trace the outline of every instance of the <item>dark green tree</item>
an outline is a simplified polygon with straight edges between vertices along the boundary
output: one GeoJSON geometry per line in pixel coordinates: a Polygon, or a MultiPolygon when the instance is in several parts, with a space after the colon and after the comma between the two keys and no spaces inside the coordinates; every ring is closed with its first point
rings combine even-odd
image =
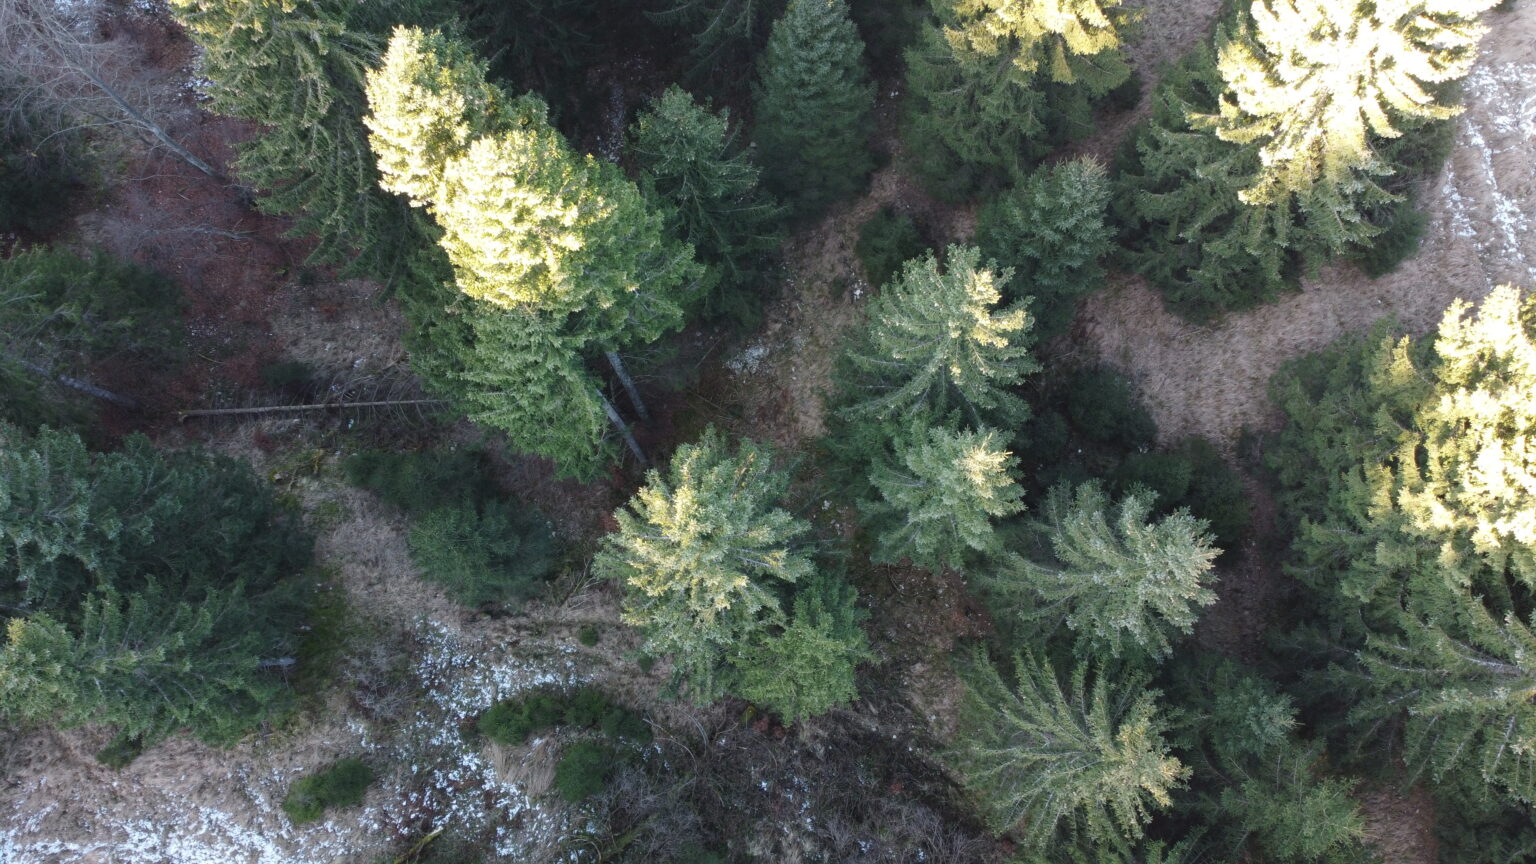
{"type": "Polygon", "coordinates": [[[1060,835],[1077,835],[1103,849],[1124,848],[1141,837],[1154,809],[1169,807],[1172,794],[1188,773],[1162,739],[1166,724],[1159,715],[1157,691],[1146,690],[1147,677],[1129,672],[1120,679],[1080,664],[1064,684],[1050,664],[1026,655],[1016,658],[1017,685],[1010,687],[980,651],[963,671],[966,693],[955,735],[954,763],[994,831],[1014,833],[1028,849],[1041,850],[1060,835]]]}
{"type": "Polygon", "coordinates": [[[876,460],[870,480],[880,497],[861,506],[877,534],[874,560],[893,564],[906,558],[926,569],[961,568],[969,557],[995,555],[1001,548],[993,523],[1021,512],[1023,491],[1016,482],[1017,460],[1006,449],[1002,434],[992,429],[960,432],[920,425],[895,441],[893,458],[876,460]]]}
{"type": "Polygon", "coordinates": [[[291,665],[295,631],[302,618],[302,577],[311,546],[295,519],[245,465],[192,452],[160,453],[143,438],[131,438],[119,452],[92,454],[75,436],[45,429],[32,438],[11,427],[0,427],[0,602],[7,611],[10,644],[0,654],[0,703],[13,719],[63,723],[107,722],[129,739],[151,741],[184,727],[211,743],[228,744],[282,709],[284,688],[263,667],[291,665]]]}
{"type": "Polygon", "coordinates": [[[1029,306],[1035,318],[1034,337],[1041,341],[1066,332],[1071,324],[1077,300],[1099,287],[1104,276],[1100,261],[1112,247],[1113,232],[1105,222],[1111,192],[1105,169],[1093,160],[1079,159],[1039,169],[1018,185],[999,194],[980,211],[975,242],[984,255],[1013,270],[1010,301],[1025,295],[1033,298],[1029,306]]]}
{"type": "Polygon", "coordinates": [[[997,309],[1012,272],[981,265],[978,249],[954,246],[948,249],[943,272],[933,254],[907,262],[899,278],[893,279],[870,305],[868,325],[860,340],[848,351],[853,380],[845,383],[850,395],[844,414],[851,420],[876,423],[888,429],[892,437],[904,431],[915,416],[950,417],[974,430],[989,425],[1012,429],[1029,417],[1027,404],[1011,391],[1040,367],[1030,354],[1032,319],[1023,303],[997,309]]]}
{"type": "Polygon", "coordinates": [[[1002,573],[988,577],[989,586],[1003,598],[1013,616],[1048,624],[1061,621],[1074,631],[1087,656],[1120,656],[1130,650],[1158,657],[1172,652],[1172,640],[1191,633],[1200,609],[1215,602],[1213,563],[1220,550],[1213,546],[1205,524],[1182,509],[1154,522],[1150,517],[1154,497],[1144,490],[1133,491],[1113,506],[1096,481],[1075,488],[1060,484],[1049,492],[1037,528],[1042,545],[1051,550],[1038,561],[1022,558],[1002,573]]]}
{"type": "Polygon", "coordinates": [[[791,0],[783,16],[775,23],[766,48],[758,63],[759,80],[755,89],[756,126],[754,132],[768,187],[798,215],[810,215],[860,189],[874,164],[869,150],[875,92],[863,62],[863,44],[849,16],[846,0],[791,0]]]}
{"type": "Polygon", "coordinates": [[[641,187],[648,197],[671,208],[673,233],[692,244],[703,262],[718,266],[724,279],[737,282],[749,274],[758,258],[779,245],[776,225],[781,211],[759,188],[759,172],[744,150],[737,148],[728,109],[715,114],[675,84],[638,116],[629,131],[630,146],[641,175],[641,187]]]}
{"type": "Polygon", "coordinates": [[[769,450],[745,440],[732,450],[712,427],[697,443],[679,447],[664,474],[653,469],[628,506],[615,512],[618,530],[607,537],[592,566],[599,576],[621,582],[625,592],[624,621],[642,629],[648,654],[673,656],[676,683],[684,683],[695,700],[709,702],[736,686],[729,659],[743,652],[760,636],[786,624],[779,591],[811,576],[814,566],[807,551],[798,546],[807,524],[774,505],[787,489],[788,476],[772,467],[769,450]]]}
{"type": "Polygon", "coordinates": [[[659,22],[686,29],[692,41],[691,56],[694,61],[693,72],[705,75],[728,67],[735,58],[752,53],[760,42],[766,23],[783,8],[783,0],[664,0],[662,8],[653,15],[659,22]]]}
{"type": "Polygon", "coordinates": [[[839,577],[819,573],[797,586],[790,621],[780,633],[760,637],[732,659],[741,674],[737,690],[742,697],[767,708],[787,721],[801,722],[853,701],[859,695],[854,673],[858,664],[874,659],[859,623],[868,615],[855,606],[857,594],[852,586],[839,577]]]}
{"type": "Polygon", "coordinates": [[[367,106],[363,90],[368,68],[379,59],[388,25],[409,22],[425,5],[415,0],[362,4],[322,0],[172,0],[171,12],[202,51],[200,68],[209,79],[212,109],[254,123],[263,131],[241,147],[236,168],[242,178],[262,193],[257,203],[264,212],[295,216],[292,234],[319,238],[311,260],[331,263],[351,260],[357,273],[394,278],[405,253],[422,239],[415,218],[404,204],[379,188],[379,175],[361,119],[367,106]]]}

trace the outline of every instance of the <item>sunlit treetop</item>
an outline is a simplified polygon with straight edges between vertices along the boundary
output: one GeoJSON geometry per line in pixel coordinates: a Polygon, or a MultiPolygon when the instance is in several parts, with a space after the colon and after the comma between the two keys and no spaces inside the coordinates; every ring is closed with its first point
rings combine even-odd
{"type": "Polygon", "coordinates": [[[1201,118],[1226,141],[1260,143],[1262,167],[1252,186],[1240,193],[1244,201],[1252,204],[1289,194],[1306,194],[1318,184],[1345,185],[1357,169],[1380,175],[1388,171],[1373,152],[1370,137],[1398,138],[1408,121],[1427,121],[1452,117],[1460,108],[1444,102],[1444,84],[1463,78],[1470,70],[1485,28],[1476,16],[1497,3],[1492,0],[1256,0],[1246,21],[1218,34],[1221,73],[1227,86],[1217,115],[1201,118]]]}
{"type": "Polygon", "coordinates": [[[1082,82],[1095,91],[1106,90],[1123,81],[1130,71],[1117,53],[1122,41],[1120,27],[1126,16],[1119,0],[934,0],[941,19],[950,21],[944,32],[953,47],[988,56],[1011,53],[1015,64],[1025,73],[1045,72],[1057,83],[1070,84],[1082,82]]]}

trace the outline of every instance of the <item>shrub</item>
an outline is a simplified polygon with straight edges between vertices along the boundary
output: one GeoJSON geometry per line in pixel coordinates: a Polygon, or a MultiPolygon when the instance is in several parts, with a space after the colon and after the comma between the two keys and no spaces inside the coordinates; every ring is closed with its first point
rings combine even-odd
{"type": "Polygon", "coordinates": [[[600,634],[595,625],[588,624],[583,626],[578,633],[578,640],[583,646],[590,647],[596,646],[600,640],[600,634]]]}
{"type": "Polygon", "coordinates": [[[498,702],[481,715],[476,725],[482,735],[494,742],[505,745],[522,745],[535,733],[554,727],[563,717],[563,705],[553,694],[543,691],[535,691],[524,696],[498,702]]]}
{"type": "Polygon", "coordinates": [[[1119,373],[1107,368],[1093,367],[1073,373],[1067,382],[1067,414],[1078,432],[1097,443],[1116,444],[1133,449],[1152,445],[1156,435],[1156,426],[1150,415],[1140,403],[1129,380],[1119,373]]]}
{"type": "Polygon", "coordinates": [[[604,717],[614,706],[603,692],[593,687],[583,687],[570,694],[566,698],[563,716],[563,721],[567,725],[585,729],[598,726],[604,717]]]}
{"type": "Polygon", "coordinates": [[[1190,437],[1182,440],[1169,449],[1129,455],[1115,473],[1115,485],[1123,492],[1138,484],[1158,493],[1157,507],[1158,513],[1167,513],[1186,506],[1193,515],[1207,521],[1218,546],[1224,550],[1236,548],[1247,534],[1251,519],[1250,504],[1240,476],[1226,461],[1211,443],[1200,437],[1190,437]]]}
{"type": "Polygon", "coordinates": [[[259,372],[263,384],[269,388],[286,393],[306,395],[315,385],[315,372],[310,365],[301,361],[286,360],[265,364],[259,372]]]}
{"type": "Polygon", "coordinates": [[[555,538],[547,521],[535,510],[517,510],[503,501],[487,501],[478,511],[472,503],[443,507],[427,512],[411,530],[408,541],[412,556],[427,580],[444,587],[455,600],[471,608],[488,603],[512,603],[532,596],[555,567],[555,538]]]}
{"type": "Polygon", "coordinates": [[[897,273],[902,263],[921,254],[927,246],[911,217],[887,205],[862,224],[856,246],[856,253],[862,263],[871,287],[881,287],[897,273]]]}
{"type": "Polygon", "coordinates": [[[295,825],[318,820],[326,808],[355,806],[362,802],[367,787],[376,778],[373,770],[358,758],[346,758],[337,761],[322,771],[296,781],[280,806],[295,825]]]}
{"type": "Polygon", "coordinates": [[[648,745],[653,738],[650,726],[642,715],[622,707],[615,706],[604,715],[600,724],[601,731],[609,740],[629,742],[642,747],[648,745]]]}
{"type": "Polygon", "coordinates": [[[591,741],[579,741],[567,747],[556,767],[553,786],[563,799],[570,803],[577,803],[601,791],[606,785],[619,762],[619,754],[607,745],[591,741]]]}
{"type": "Polygon", "coordinates": [[[418,515],[440,507],[467,501],[479,501],[493,497],[496,493],[491,467],[484,453],[477,449],[435,449],[403,453],[380,451],[364,451],[349,457],[344,464],[345,474],[351,483],[374,492],[389,503],[413,515],[418,515]]]}

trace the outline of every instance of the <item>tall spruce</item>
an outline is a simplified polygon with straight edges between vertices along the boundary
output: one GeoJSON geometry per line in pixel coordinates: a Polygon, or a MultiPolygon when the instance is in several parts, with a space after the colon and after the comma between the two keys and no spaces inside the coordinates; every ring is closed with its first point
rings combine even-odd
{"type": "Polygon", "coordinates": [[[76,435],[44,429],[32,437],[0,424],[0,573],[0,607],[6,610],[9,642],[0,653],[0,710],[14,719],[75,724],[104,721],[142,744],[185,727],[206,741],[226,745],[282,709],[284,688],[263,667],[265,661],[281,664],[293,649],[302,615],[302,574],[309,561],[310,543],[297,522],[247,466],[193,452],[159,453],[143,437],[131,437],[120,452],[91,454],[76,435]]]}
{"type": "Polygon", "coordinates": [[[781,209],[759,188],[759,171],[747,153],[736,145],[728,108],[715,114],[675,84],[638,116],[629,131],[631,151],[639,168],[642,188],[652,201],[663,203],[673,212],[669,222],[675,235],[692,244],[704,263],[716,265],[725,279],[735,281],[749,275],[758,258],[778,246],[777,224],[781,209]]]}
{"type": "Polygon", "coordinates": [[[773,467],[771,451],[747,440],[732,448],[711,428],[698,442],[678,448],[665,473],[653,469],[628,506],[614,513],[619,529],[607,537],[592,566],[599,576],[621,582],[625,594],[623,619],[643,631],[647,653],[673,657],[675,683],[683,684],[696,701],[707,702],[734,688],[736,675],[728,660],[786,622],[779,592],[811,576],[814,567],[807,551],[799,545],[808,525],[775,505],[787,488],[788,476],[773,467]]]}
{"type": "Polygon", "coordinates": [[[849,359],[856,380],[849,383],[851,404],[843,411],[850,420],[879,423],[897,434],[918,414],[927,414],[937,419],[951,419],[974,430],[990,425],[1012,429],[1029,417],[1028,405],[1011,390],[1040,367],[1030,354],[1032,320],[1024,303],[997,309],[1012,272],[981,265],[979,250],[971,247],[950,246],[942,272],[933,252],[905,264],[899,277],[891,281],[869,307],[869,321],[860,341],[851,349],[849,359]]]}
{"type": "Polygon", "coordinates": [[[1063,621],[1076,635],[1087,656],[1119,656],[1135,650],[1156,657],[1172,652],[1172,640],[1190,633],[1202,607],[1215,603],[1213,564],[1220,551],[1213,546],[1205,523],[1181,509],[1155,522],[1151,518],[1154,494],[1136,489],[1112,505],[1097,482],[1089,482],[1074,489],[1062,484],[1049,491],[1037,529],[1050,554],[1018,559],[1016,567],[987,579],[1015,616],[1045,623],[1063,621]]]}
{"type": "Polygon", "coordinates": [[[383,45],[383,27],[418,15],[417,4],[402,0],[378,4],[352,4],[328,0],[170,0],[170,11],[202,51],[201,70],[207,77],[212,110],[256,123],[263,131],[241,146],[236,168],[241,178],[262,193],[256,204],[265,212],[294,216],[293,235],[318,237],[312,260],[328,263],[350,261],[355,271],[383,278],[397,275],[402,256],[421,238],[409,210],[379,188],[379,175],[361,119],[366,107],[363,89],[368,67],[378,59],[383,45]]]}
{"type": "Polygon", "coordinates": [[[1261,168],[1257,144],[1226,142],[1194,119],[1215,111],[1224,86],[1212,47],[1202,45],[1165,74],[1155,94],[1151,116],[1133,134],[1117,165],[1116,217],[1122,226],[1123,259],[1162,292],[1170,309],[1191,320],[1207,323],[1228,312],[1270,301],[1298,287],[1303,270],[1368,239],[1376,232],[1356,211],[1335,213],[1310,206],[1314,199],[1243,203],[1237,194],[1261,168]]]}
{"type": "Polygon", "coordinates": [[[1025,654],[1015,659],[1016,684],[1011,688],[980,650],[961,673],[966,686],[952,758],[967,789],[975,796],[990,826],[998,832],[1012,832],[1028,850],[1041,851],[1054,840],[1075,835],[1102,849],[1124,849],[1141,837],[1154,810],[1171,805],[1171,794],[1188,774],[1162,737],[1167,724],[1160,716],[1157,691],[1145,689],[1149,679],[1133,672],[1117,676],[1079,664],[1064,683],[1050,664],[1025,654]]]}
{"type": "Polygon", "coordinates": [[[996,554],[1000,548],[993,522],[1022,512],[1022,490],[1016,483],[1017,459],[1006,450],[1002,434],[992,429],[964,432],[920,425],[896,441],[894,457],[875,461],[870,480],[880,498],[863,505],[866,517],[878,532],[875,560],[892,563],[907,559],[926,569],[961,568],[969,557],[996,554]]]}
{"type": "Polygon", "coordinates": [[[1445,102],[1446,86],[1470,72],[1484,28],[1477,16],[1497,4],[1497,0],[1384,0],[1355,4],[1318,0],[1256,0],[1235,27],[1218,34],[1220,72],[1227,85],[1216,115],[1204,119],[1224,141],[1257,144],[1262,167],[1253,183],[1240,193],[1244,202],[1255,203],[1293,194],[1309,196],[1337,188],[1368,184],[1366,177],[1392,171],[1376,154],[1376,141],[1401,136],[1407,125],[1452,117],[1459,109],[1445,102]]]}
{"type": "Polygon", "coordinates": [[[1090,132],[1093,102],[1129,79],[1130,69],[1120,52],[1122,15],[1118,0],[931,0],[938,23],[927,25],[907,55],[909,100],[904,135],[914,151],[920,171],[935,190],[950,197],[962,197],[988,182],[1018,181],[1054,147],[1090,132]]]}
{"type": "Polygon", "coordinates": [[[1476,309],[1459,301],[1448,310],[1434,341],[1396,338],[1382,331],[1288,366],[1274,383],[1274,394],[1290,420],[1267,458],[1280,470],[1281,499],[1296,527],[1289,569],[1310,588],[1333,649],[1331,669],[1323,680],[1350,697],[1349,722],[1358,739],[1373,745],[1400,746],[1409,765],[1449,788],[1497,789],[1527,805],[1536,799],[1536,774],[1527,754],[1536,748],[1529,702],[1531,637],[1528,600],[1533,578],[1532,435],[1536,412],[1536,302],[1510,286],[1496,289],[1476,309]]]}
{"type": "Polygon", "coordinates": [[[783,16],[775,24],[758,65],[759,80],[755,89],[756,124],[754,137],[764,166],[766,185],[798,215],[810,215],[860,189],[874,164],[869,150],[875,90],[863,62],[864,45],[851,19],[846,0],[791,0],[783,16]]]}
{"type": "Polygon", "coordinates": [[[1038,169],[1023,182],[999,194],[980,211],[975,245],[988,257],[1013,270],[1015,276],[1007,283],[1012,301],[1027,293],[1035,323],[1033,334],[1040,342],[1066,332],[1071,324],[1077,300],[1099,286],[1104,275],[1100,261],[1112,247],[1112,231],[1105,223],[1111,190],[1104,167],[1093,160],[1081,159],[1038,169]]]}

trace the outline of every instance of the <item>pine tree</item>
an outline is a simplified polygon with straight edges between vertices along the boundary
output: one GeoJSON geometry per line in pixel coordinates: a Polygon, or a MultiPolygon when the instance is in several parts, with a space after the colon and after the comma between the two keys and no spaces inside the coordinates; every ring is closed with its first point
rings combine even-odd
{"type": "Polygon", "coordinates": [[[1250,204],[1294,194],[1306,196],[1367,183],[1366,176],[1391,173],[1374,151],[1374,139],[1399,137],[1404,123],[1452,117],[1459,109],[1444,102],[1445,86],[1470,72],[1484,28],[1476,18],[1498,0],[1456,0],[1449,2],[1386,0],[1352,5],[1323,0],[1256,0],[1238,26],[1218,35],[1220,70],[1226,86],[1217,115],[1204,118],[1223,140],[1258,144],[1262,170],[1240,197],[1250,204]]]}
{"type": "Polygon", "coordinates": [[[90,454],[77,436],[44,429],[34,437],[0,425],[0,575],[0,606],[8,610],[10,645],[0,651],[0,703],[16,718],[64,723],[106,722],[131,738],[154,739],[186,726],[208,742],[229,743],[280,709],[282,691],[262,668],[262,661],[284,658],[301,615],[300,577],[309,560],[310,544],[294,518],[246,466],[196,453],[158,453],[141,437],[131,437],[118,453],[90,454]]]}
{"type": "Polygon", "coordinates": [[[768,187],[798,215],[810,215],[860,189],[873,164],[869,149],[875,91],[863,63],[864,46],[849,16],[846,0],[791,0],[783,16],[776,22],[758,65],[759,80],[755,90],[756,125],[755,135],[768,187]]]}
{"type": "Polygon", "coordinates": [[[962,567],[968,556],[996,554],[1000,547],[992,522],[1022,512],[1022,490],[1016,483],[1017,459],[1004,449],[1003,435],[992,428],[966,433],[919,425],[895,443],[894,457],[875,462],[870,481],[881,497],[862,506],[869,520],[879,530],[874,560],[893,563],[909,558],[914,564],[932,570],[962,567]]]}
{"type": "Polygon", "coordinates": [[[1029,169],[1056,146],[1090,132],[1093,101],[1128,80],[1131,70],[1119,52],[1121,14],[1118,0],[931,0],[939,23],[925,27],[916,45],[907,52],[909,105],[904,135],[916,153],[919,169],[935,189],[952,197],[962,197],[990,179],[1021,181],[1029,169]]]}
{"type": "Polygon", "coordinates": [[[665,475],[653,469],[628,506],[614,513],[619,529],[607,537],[592,566],[599,576],[624,583],[624,620],[645,632],[647,653],[674,657],[674,681],[685,684],[695,700],[707,703],[735,686],[727,659],[745,650],[757,636],[785,623],[778,590],[808,578],[814,569],[808,554],[795,546],[808,526],[773,504],[786,491],[788,478],[773,468],[769,450],[745,440],[732,451],[712,428],[696,443],[678,448],[665,475]]]}
{"type": "Polygon", "coordinates": [[[996,310],[1012,271],[981,267],[978,249],[954,246],[948,249],[943,273],[933,253],[906,263],[902,271],[869,306],[869,321],[861,343],[850,351],[850,361],[860,380],[851,384],[853,402],[844,412],[850,419],[875,422],[900,431],[916,414],[942,418],[952,416],[974,430],[990,424],[1012,429],[1028,418],[1028,404],[1010,391],[1040,367],[1030,354],[1032,320],[1023,304],[996,310]]]}
{"type": "Polygon", "coordinates": [[[1051,550],[1050,560],[1038,562],[1020,558],[1014,572],[988,579],[1019,617],[1046,622],[1061,620],[1074,631],[1087,654],[1119,656],[1133,649],[1156,657],[1172,651],[1171,639],[1191,633],[1200,608],[1215,602],[1212,568],[1219,551],[1212,546],[1206,524],[1181,509],[1158,521],[1150,521],[1154,495],[1135,490],[1112,507],[1098,483],[1089,482],[1074,489],[1061,484],[1049,491],[1038,529],[1051,550]]]}
{"type": "Polygon", "coordinates": [[[171,0],[171,12],[202,51],[201,69],[211,82],[208,90],[213,110],[253,122],[264,131],[241,147],[237,169],[241,177],[263,193],[257,204],[265,212],[295,216],[292,235],[319,237],[312,261],[333,262],[351,259],[357,272],[379,276],[393,276],[403,252],[420,239],[413,215],[379,188],[379,175],[360,119],[365,107],[363,88],[367,67],[379,57],[383,34],[375,27],[378,18],[411,17],[411,3],[395,0],[382,9],[326,0],[171,0]]]}
{"type": "Polygon", "coordinates": [[[1060,833],[1075,834],[1101,848],[1123,848],[1141,837],[1154,808],[1170,806],[1170,794],[1189,773],[1168,751],[1155,691],[1146,690],[1147,677],[1134,673],[1115,681],[1106,672],[1079,665],[1065,686],[1050,665],[1025,655],[1016,658],[1017,686],[1010,688],[980,650],[963,673],[966,690],[956,734],[954,762],[994,831],[1014,833],[1029,850],[1041,850],[1060,833]]]}
{"type": "Polygon", "coordinates": [[[1033,298],[1029,306],[1035,318],[1034,337],[1041,341],[1066,332],[1072,322],[1076,301],[1100,285],[1104,274],[1099,261],[1111,250],[1112,230],[1104,223],[1111,192],[1105,169],[1098,162],[1082,159],[1040,168],[1021,184],[1004,192],[981,209],[975,242],[984,255],[1013,270],[1010,301],[1025,293],[1033,298]]]}
{"type": "Polygon", "coordinates": [[[858,695],[854,667],[873,658],[859,623],[868,615],[855,607],[856,590],[844,580],[823,574],[813,577],[797,587],[791,620],[782,633],[761,637],[732,660],[741,674],[737,692],[744,698],[767,708],[789,722],[801,722],[853,701],[858,695]]]}
{"type": "Polygon", "coordinates": [[[738,281],[752,268],[753,260],[779,245],[775,226],[781,211],[759,188],[759,172],[746,153],[736,147],[727,109],[716,115],[675,84],[637,117],[629,132],[632,151],[640,171],[642,188],[652,202],[664,202],[674,213],[670,221],[673,233],[694,246],[702,261],[718,265],[724,278],[738,281]]]}

